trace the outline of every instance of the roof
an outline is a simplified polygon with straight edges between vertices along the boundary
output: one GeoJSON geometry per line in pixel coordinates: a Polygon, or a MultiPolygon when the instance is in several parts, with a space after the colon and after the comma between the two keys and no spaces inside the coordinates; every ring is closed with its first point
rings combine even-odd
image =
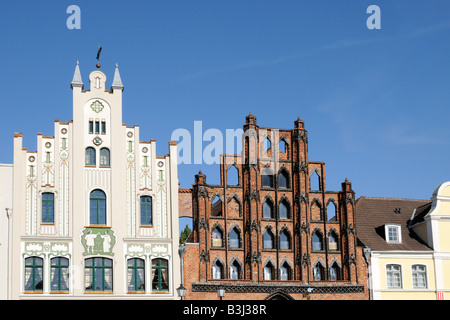
{"type": "Polygon", "coordinates": [[[411,251],[432,251],[413,231],[408,228],[408,224],[416,208],[420,208],[420,213],[423,214],[426,210],[427,206],[431,204],[430,200],[383,198],[361,197],[356,201],[356,224],[359,242],[368,247],[373,251],[400,251],[404,250],[411,251]],[[396,224],[401,226],[401,233],[402,243],[397,244],[389,243],[385,240],[384,228],[386,224],[396,224]]]}

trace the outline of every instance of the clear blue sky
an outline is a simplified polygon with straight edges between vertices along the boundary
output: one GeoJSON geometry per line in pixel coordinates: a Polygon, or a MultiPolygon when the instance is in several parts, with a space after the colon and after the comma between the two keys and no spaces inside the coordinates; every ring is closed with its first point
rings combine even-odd
{"type": "MultiPolygon", "coordinates": [[[[258,124],[265,127],[292,128],[297,117],[302,118],[309,133],[309,160],[325,161],[328,190],[338,190],[346,177],[352,182],[356,195],[429,199],[434,189],[450,177],[450,2],[446,0],[397,1],[391,0],[268,1],[264,0],[64,1],[16,1],[2,3],[0,14],[0,74],[0,127],[1,163],[13,163],[13,132],[24,132],[24,146],[31,150],[36,150],[36,134],[53,135],[53,120],[67,121],[72,119],[72,94],[70,86],[76,61],[79,60],[84,83],[88,83],[88,75],[95,67],[98,44],[103,46],[101,64],[110,85],[116,61],[119,65],[124,86],[123,121],[129,125],[140,124],[142,140],[156,139],[158,155],[168,153],[168,142],[174,129],[185,128],[192,131],[194,120],[203,120],[203,128],[240,129],[250,111],[257,116],[258,124]],[[74,3],[81,8],[81,30],[68,30],[66,8],[74,3]],[[381,8],[381,30],[368,30],[366,8],[373,3],[381,8]]],[[[199,169],[208,175],[208,183],[218,183],[218,167],[203,165],[180,165],[179,178],[182,187],[190,187],[199,169]]]]}

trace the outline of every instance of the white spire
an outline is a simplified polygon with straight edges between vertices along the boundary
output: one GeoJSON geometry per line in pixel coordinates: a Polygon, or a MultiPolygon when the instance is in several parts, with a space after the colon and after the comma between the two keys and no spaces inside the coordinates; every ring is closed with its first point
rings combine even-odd
{"type": "Polygon", "coordinates": [[[74,74],[73,79],[71,83],[71,87],[73,90],[73,87],[81,87],[83,90],[84,86],[82,79],[81,74],[79,67],[79,61],[77,61],[77,63],[74,74]]]}
{"type": "Polygon", "coordinates": [[[111,87],[112,91],[114,89],[122,90],[123,92],[124,87],[122,82],[121,79],[117,63],[116,64],[114,76],[113,83],[111,87]]]}

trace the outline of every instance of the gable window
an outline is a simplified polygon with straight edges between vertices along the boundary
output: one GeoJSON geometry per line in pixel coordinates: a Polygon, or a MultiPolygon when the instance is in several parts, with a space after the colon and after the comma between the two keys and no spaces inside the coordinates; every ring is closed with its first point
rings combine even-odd
{"type": "Polygon", "coordinates": [[[127,264],[127,271],[128,269],[127,276],[128,288],[128,292],[138,292],[145,291],[145,262],[143,259],[137,258],[131,258],[133,259],[128,259],[127,264]]]}
{"type": "Polygon", "coordinates": [[[261,171],[261,181],[262,187],[273,187],[273,173],[271,169],[269,168],[263,168],[261,171]]]}
{"type": "Polygon", "coordinates": [[[288,175],[286,171],[284,170],[283,170],[279,173],[278,178],[278,187],[281,188],[287,188],[289,187],[288,180],[288,175]]]}
{"type": "Polygon", "coordinates": [[[211,212],[211,216],[222,216],[222,201],[218,195],[217,195],[212,199],[211,212]]]}
{"type": "Polygon", "coordinates": [[[401,226],[399,225],[385,225],[385,229],[386,241],[389,243],[401,243],[401,226]]]}
{"type": "Polygon", "coordinates": [[[313,279],[316,281],[324,280],[324,268],[320,262],[317,262],[313,269],[313,279]]]}
{"type": "Polygon", "coordinates": [[[273,244],[274,240],[274,236],[270,229],[267,229],[263,236],[263,247],[266,249],[273,249],[274,245],[273,244]]]}
{"type": "Polygon", "coordinates": [[[239,248],[240,246],[239,235],[239,231],[235,228],[234,228],[230,231],[229,236],[229,246],[232,248],[239,248]]]}
{"type": "Polygon", "coordinates": [[[264,280],[273,280],[275,277],[275,269],[272,263],[269,260],[264,267],[264,272],[263,277],[264,275],[264,280]]]}
{"type": "Polygon", "coordinates": [[[427,288],[427,283],[426,266],[417,264],[412,266],[412,274],[413,284],[413,288],[427,288]]]}
{"type": "Polygon", "coordinates": [[[240,279],[240,271],[241,267],[238,261],[234,260],[230,267],[230,278],[233,279],[240,279]]]}
{"type": "Polygon", "coordinates": [[[30,257],[25,259],[25,291],[30,292],[43,292],[43,259],[39,257],[30,257]]]}
{"type": "Polygon", "coordinates": [[[273,204],[271,200],[267,198],[263,204],[263,218],[273,218],[273,204]]]}
{"type": "Polygon", "coordinates": [[[52,193],[43,193],[42,196],[42,223],[54,223],[54,194],[52,193]]]}
{"type": "Polygon", "coordinates": [[[290,217],[290,208],[289,204],[286,200],[282,200],[279,206],[279,218],[282,219],[289,219],[290,217]]]}
{"type": "Polygon", "coordinates": [[[112,260],[107,258],[102,258],[89,258],[85,260],[85,287],[86,291],[112,292],[113,274],[112,260]]]}
{"type": "Polygon", "coordinates": [[[110,165],[110,152],[108,148],[101,148],[100,151],[100,166],[105,167],[109,167],[110,165]]]}
{"type": "Polygon", "coordinates": [[[289,233],[285,230],[283,230],[280,235],[280,249],[290,249],[290,237],[289,233]]]}
{"type": "Polygon", "coordinates": [[[93,225],[106,225],[106,195],[102,190],[96,189],[97,190],[93,190],[90,194],[90,224],[93,225]]]}
{"type": "Polygon", "coordinates": [[[88,166],[95,166],[96,164],[96,150],[92,147],[87,147],[85,151],[85,165],[88,166]]]}
{"type": "Polygon", "coordinates": [[[394,264],[390,264],[386,266],[386,273],[387,287],[390,288],[402,288],[402,279],[401,266],[399,265],[394,264]]]}
{"type": "Polygon", "coordinates": [[[213,264],[213,279],[222,279],[223,267],[222,263],[218,260],[213,264]]]}
{"type": "Polygon", "coordinates": [[[152,197],[148,196],[141,196],[140,199],[140,203],[141,225],[145,225],[147,226],[152,225],[152,197]]]}
{"type": "Polygon", "coordinates": [[[336,262],[334,262],[330,269],[330,280],[334,281],[339,280],[340,280],[340,268],[336,262]]]}
{"type": "Polygon", "coordinates": [[[68,286],[69,274],[69,259],[62,257],[56,257],[51,259],[51,272],[50,276],[51,280],[51,292],[67,292],[69,288],[68,286]]]}
{"type": "Polygon", "coordinates": [[[286,262],[285,262],[281,265],[280,272],[280,276],[281,280],[290,280],[291,269],[288,263],[286,262]]]}
{"type": "Polygon", "coordinates": [[[168,260],[160,258],[156,259],[152,259],[152,290],[157,291],[168,291],[169,289],[168,278],[168,260]]]}
{"type": "Polygon", "coordinates": [[[213,229],[212,234],[212,246],[215,247],[222,247],[223,245],[222,238],[222,234],[221,230],[217,227],[213,229]]]}
{"type": "Polygon", "coordinates": [[[312,238],[312,250],[323,250],[323,246],[322,237],[320,233],[320,232],[317,231],[313,233],[312,238]]]}

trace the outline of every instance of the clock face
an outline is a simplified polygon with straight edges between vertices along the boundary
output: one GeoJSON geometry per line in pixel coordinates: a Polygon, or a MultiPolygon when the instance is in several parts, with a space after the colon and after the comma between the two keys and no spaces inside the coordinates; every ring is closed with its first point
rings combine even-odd
{"type": "Polygon", "coordinates": [[[98,146],[98,145],[102,144],[102,140],[101,138],[97,136],[97,138],[96,136],[93,140],[93,143],[98,146]]]}

